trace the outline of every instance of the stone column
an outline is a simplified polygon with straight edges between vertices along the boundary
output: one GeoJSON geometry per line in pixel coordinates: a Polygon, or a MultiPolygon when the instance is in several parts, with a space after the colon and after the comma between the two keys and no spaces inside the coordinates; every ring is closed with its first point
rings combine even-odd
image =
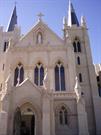
{"type": "Polygon", "coordinates": [[[55,79],[54,78],[54,67],[50,67],[49,70],[49,74],[50,84],[50,88],[52,91],[55,87],[54,82],[55,79]]]}
{"type": "Polygon", "coordinates": [[[7,123],[8,115],[5,111],[1,111],[0,114],[0,135],[7,135],[7,123]]]}
{"type": "Polygon", "coordinates": [[[82,90],[81,91],[81,86],[80,85],[77,76],[76,78],[76,82],[74,90],[75,90],[77,103],[77,109],[78,117],[78,121],[79,135],[89,135],[88,127],[87,114],[85,108],[85,103],[82,90]]]}
{"type": "Polygon", "coordinates": [[[51,94],[51,135],[55,135],[55,115],[54,104],[53,91],[51,94]]]}
{"type": "Polygon", "coordinates": [[[12,92],[11,94],[11,92],[12,88],[11,90],[12,78],[11,77],[13,76],[9,75],[6,80],[5,83],[4,89],[3,90],[1,94],[0,101],[1,105],[0,112],[0,135],[5,135],[9,134],[8,131],[9,129],[8,128],[10,124],[8,124],[9,117],[8,114],[10,108],[11,102],[10,103],[11,99],[12,92]]]}
{"type": "Polygon", "coordinates": [[[79,135],[89,135],[88,128],[87,115],[86,111],[85,110],[85,103],[83,98],[81,103],[81,101],[77,102],[77,106],[78,118],[78,125],[79,131],[79,135]]]}
{"type": "Polygon", "coordinates": [[[67,83],[65,84],[66,86],[66,92],[71,92],[71,89],[69,81],[70,82],[69,76],[69,72],[66,66],[65,71],[65,79],[67,83]]]}
{"type": "Polygon", "coordinates": [[[42,135],[51,135],[50,132],[50,99],[49,95],[45,94],[43,96],[43,100],[42,113],[43,113],[42,120],[42,135]]]}

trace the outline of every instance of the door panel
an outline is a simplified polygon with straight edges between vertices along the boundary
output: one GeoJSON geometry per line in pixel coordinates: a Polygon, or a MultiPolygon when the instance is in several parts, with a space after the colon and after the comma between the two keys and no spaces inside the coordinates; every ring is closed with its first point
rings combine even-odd
{"type": "Polygon", "coordinates": [[[21,113],[20,108],[17,108],[15,112],[14,117],[13,130],[13,135],[20,135],[20,131],[21,123],[21,113]]]}

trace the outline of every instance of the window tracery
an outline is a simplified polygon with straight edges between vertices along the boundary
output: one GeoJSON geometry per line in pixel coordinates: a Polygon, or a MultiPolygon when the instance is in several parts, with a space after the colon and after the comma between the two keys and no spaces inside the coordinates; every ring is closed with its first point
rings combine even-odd
{"type": "Polygon", "coordinates": [[[34,70],[34,83],[38,86],[42,86],[43,84],[44,74],[44,70],[43,65],[39,62],[36,66],[34,70]]]}
{"type": "Polygon", "coordinates": [[[65,70],[63,64],[59,61],[58,61],[55,67],[55,90],[58,91],[64,91],[65,89],[65,70]]]}
{"type": "Polygon", "coordinates": [[[14,86],[18,85],[23,82],[24,78],[24,69],[22,64],[20,62],[16,68],[15,67],[14,78],[14,86]]]}
{"type": "Polygon", "coordinates": [[[77,39],[76,37],[73,43],[74,52],[81,52],[81,44],[79,40],[78,41],[78,37],[77,39]]]}
{"type": "Polygon", "coordinates": [[[59,115],[59,124],[62,125],[68,125],[68,114],[67,110],[65,106],[62,106],[59,111],[58,113],[59,113],[58,117],[59,115]]]}

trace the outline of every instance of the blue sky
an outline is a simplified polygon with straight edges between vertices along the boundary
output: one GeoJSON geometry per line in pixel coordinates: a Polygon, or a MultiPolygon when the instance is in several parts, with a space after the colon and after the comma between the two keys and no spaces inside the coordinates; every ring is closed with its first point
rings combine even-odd
{"type": "MultiPolygon", "coordinates": [[[[67,16],[68,6],[68,0],[16,0],[17,6],[18,25],[21,26],[21,30],[24,34],[31,29],[37,20],[37,14],[41,11],[44,15],[43,19],[46,24],[56,33],[61,36],[62,36],[62,20],[63,16],[67,16]]],[[[92,51],[93,61],[95,63],[101,63],[101,0],[71,0],[73,4],[77,15],[79,20],[80,20],[81,15],[84,15],[86,18],[88,28],[89,32],[91,47],[92,51]]],[[[11,13],[14,6],[15,0],[0,0],[0,26],[4,26],[4,30],[6,29],[11,13]]]]}

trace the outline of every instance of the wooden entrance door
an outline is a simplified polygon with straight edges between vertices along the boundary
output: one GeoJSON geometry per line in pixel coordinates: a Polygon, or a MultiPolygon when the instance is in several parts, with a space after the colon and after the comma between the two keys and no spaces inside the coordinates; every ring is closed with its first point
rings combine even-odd
{"type": "Polygon", "coordinates": [[[20,131],[21,123],[21,113],[20,108],[17,108],[14,115],[13,129],[13,135],[20,135],[20,131]]]}
{"type": "Polygon", "coordinates": [[[36,116],[32,115],[31,122],[31,135],[35,135],[35,117],[36,116]]]}

